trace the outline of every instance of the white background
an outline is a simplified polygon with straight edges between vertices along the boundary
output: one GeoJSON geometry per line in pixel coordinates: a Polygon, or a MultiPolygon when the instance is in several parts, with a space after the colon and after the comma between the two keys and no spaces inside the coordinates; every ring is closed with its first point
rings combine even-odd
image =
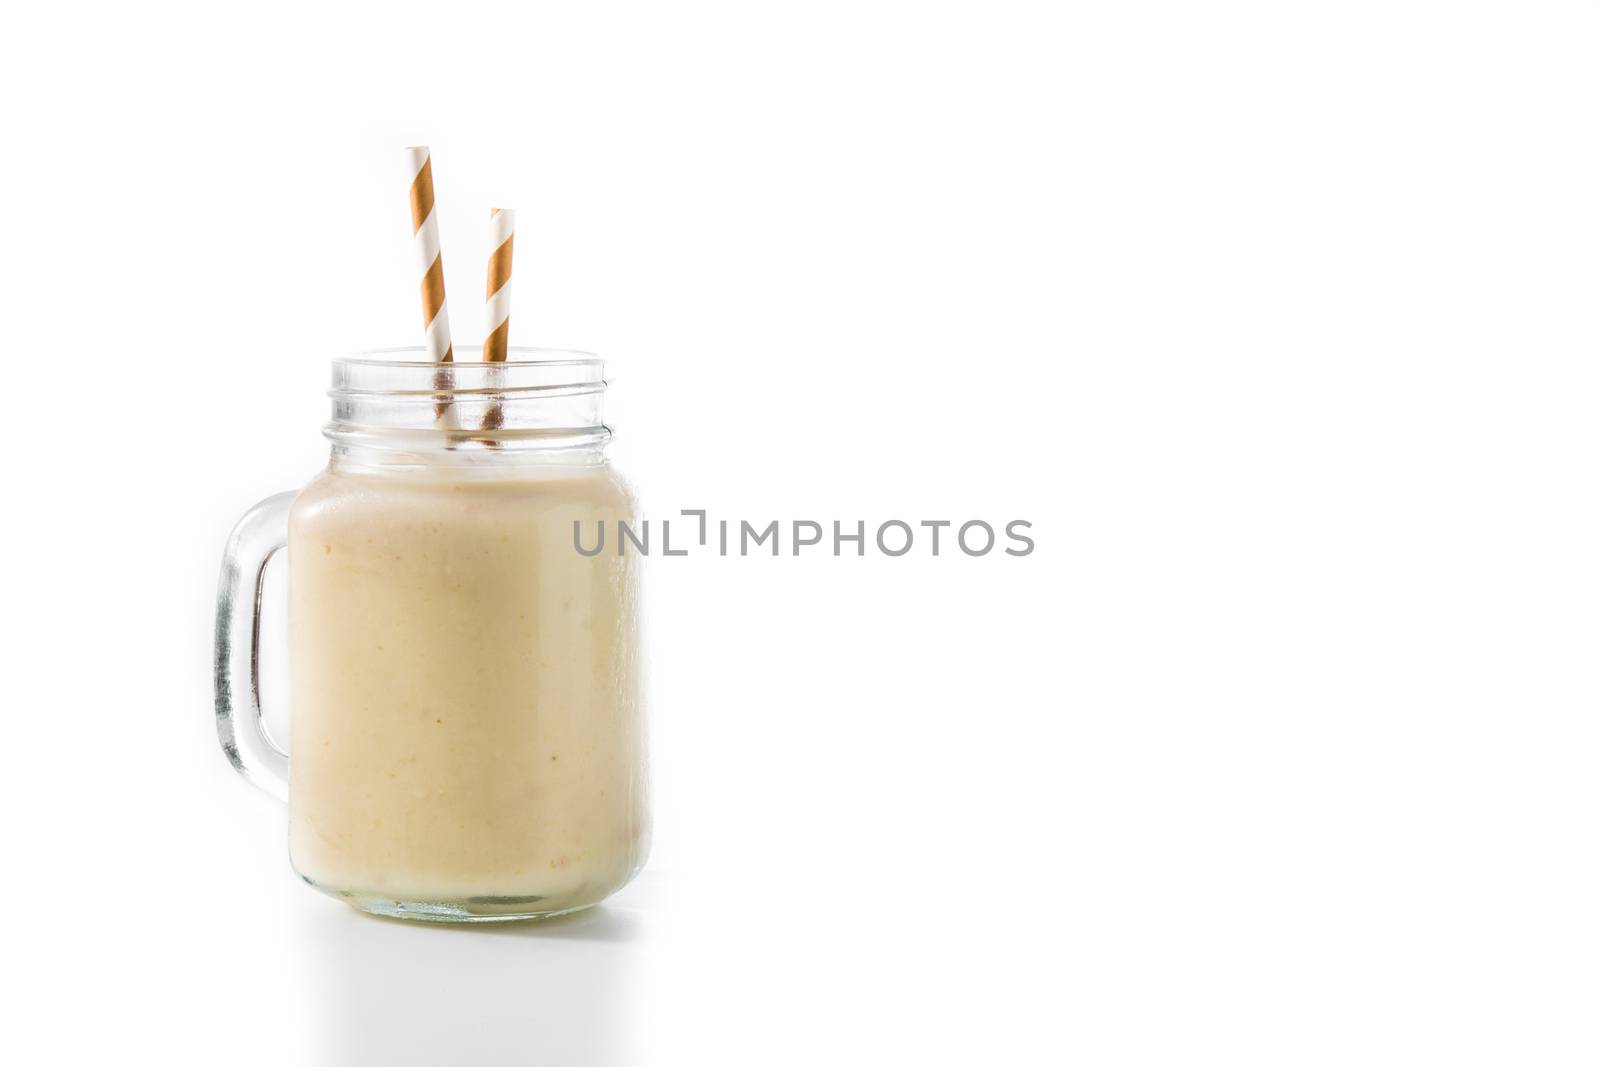
{"type": "Polygon", "coordinates": [[[6,345],[4,664],[7,1062],[218,1064],[1579,1064],[1600,1058],[1600,866],[1596,294],[1600,289],[1599,17],[1583,3],[819,4],[37,5],[10,13],[0,41],[0,284],[6,345]],[[401,146],[432,144],[457,344],[476,344],[488,206],[519,207],[515,341],[592,348],[612,358],[615,454],[657,517],[695,506],[732,518],[1032,520],[1032,557],[655,559],[648,570],[658,842],[646,874],[608,906],[568,922],[487,933],[368,920],[296,883],[285,859],[283,810],[232,773],[215,745],[209,681],[212,597],[223,537],[246,506],[317,471],[330,356],[419,339],[401,146]]]}

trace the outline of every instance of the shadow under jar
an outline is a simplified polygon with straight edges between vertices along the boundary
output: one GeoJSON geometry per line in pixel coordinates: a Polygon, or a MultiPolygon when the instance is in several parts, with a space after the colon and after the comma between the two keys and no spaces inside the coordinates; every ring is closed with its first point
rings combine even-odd
{"type": "Polygon", "coordinates": [[[603,364],[583,354],[514,348],[508,363],[431,364],[419,349],[334,361],[329,467],[302,491],[265,500],[236,526],[224,559],[217,628],[217,717],[223,747],[240,771],[289,801],[290,853],[295,870],[310,884],[369,912],[455,922],[553,916],[592,905],[624,886],[645,860],[649,834],[639,682],[638,555],[618,552],[617,521],[637,525],[634,496],[603,454],[610,432],[602,423],[603,364]],[[288,550],[290,735],[287,757],[265,735],[255,694],[261,575],[273,551],[288,550]],[[588,550],[602,525],[614,537],[598,555],[578,552],[577,526],[588,550]]]}

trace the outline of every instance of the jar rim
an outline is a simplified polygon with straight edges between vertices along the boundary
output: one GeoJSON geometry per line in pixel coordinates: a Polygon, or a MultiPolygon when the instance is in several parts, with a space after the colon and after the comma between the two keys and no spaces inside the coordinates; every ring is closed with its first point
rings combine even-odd
{"type": "Polygon", "coordinates": [[[339,446],[374,451],[417,453],[445,449],[457,453],[483,448],[509,460],[511,454],[598,448],[611,436],[602,419],[603,396],[608,386],[604,360],[584,352],[517,346],[509,349],[507,361],[433,362],[422,347],[368,350],[332,360],[331,416],[323,431],[339,446]]]}

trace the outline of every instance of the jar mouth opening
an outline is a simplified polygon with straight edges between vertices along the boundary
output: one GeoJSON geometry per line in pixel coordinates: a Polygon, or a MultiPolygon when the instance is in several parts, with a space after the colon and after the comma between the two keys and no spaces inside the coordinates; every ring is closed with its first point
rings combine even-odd
{"type": "MultiPolygon", "coordinates": [[[[536,365],[541,367],[574,366],[597,364],[603,366],[604,361],[594,353],[581,350],[512,345],[508,347],[508,359],[501,361],[464,360],[456,358],[447,366],[460,367],[514,367],[526,365],[536,365]]],[[[357,350],[333,360],[335,365],[390,366],[407,368],[419,365],[436,366],[425,348],[415,346],[357,350]]]]}
{"type": "Polygon", "coordinates": [[[330,397],[347,396],[387,397],[397,401],[422,397],[445,400],[476,395],[494,395],[506,400],[525,395],[552,395],[599,392],[606,389],[605,361],[592,354],[571,350],[513,346],[506,361],[454,361],[436,364],[421,347],[371,350],[333,359],[330,397]]]}

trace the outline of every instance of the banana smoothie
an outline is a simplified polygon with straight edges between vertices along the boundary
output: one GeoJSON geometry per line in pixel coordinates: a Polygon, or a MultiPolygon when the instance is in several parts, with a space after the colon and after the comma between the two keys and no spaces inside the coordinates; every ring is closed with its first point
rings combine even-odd
{"type": "Polygon", "coordinates": [[[399,901],[470,907],[474,913],[551,913],[592,904],[622,886],[642,864],[648,845],[643,743],[638,691],[637,556],[609,550],[588,558],[574,549],[573,526],[634,519],[633,496],[607,462],[468,471],[441,464],[389,469],[343,468],[337,463],[300,493],[289,517],[290,661],[290,850],[295,869],[316,887],[364,904],[399,901]]]}

